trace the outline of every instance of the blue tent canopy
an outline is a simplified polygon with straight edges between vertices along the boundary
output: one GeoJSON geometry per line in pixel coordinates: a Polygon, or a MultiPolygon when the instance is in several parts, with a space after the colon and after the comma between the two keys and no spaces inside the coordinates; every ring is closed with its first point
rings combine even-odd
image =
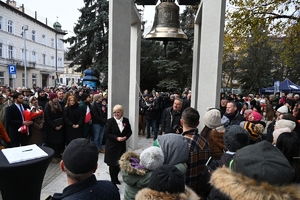
{"type": "Polygon", "coordinates": [[[296,83],[291,82],[290,80],[286,78],[283,82],[282,81],[279,87],[279,90],[282,91],[299,92],[300,90],[300,86],[295,84],[296,83]]]}
{"type": "MultiPolygon", "coordinates": [[[[300,92],[300,86],[292,82],[287,78],[282,82],[280,83],[279,88],[280,91],[296,92],[300,92]]],[[[263,88],[260,89],[260,93],[274,93],[274,85],[273,87],[263,88]]]]}
{"type": "Polygon", "coordinates": [[[260,93],[274,93],[274,87],[270,87],[266,88],[262,88],[260,89],[260,93]]]}

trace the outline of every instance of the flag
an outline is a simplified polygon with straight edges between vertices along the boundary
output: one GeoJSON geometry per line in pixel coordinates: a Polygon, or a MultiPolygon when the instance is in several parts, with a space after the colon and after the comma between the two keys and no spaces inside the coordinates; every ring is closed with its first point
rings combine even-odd
{"type": "Polygon", "coordinates": [[[88,123],[91,119],[91,115],[89,106],[87,106],[85,119],[85,123],[88,123]]]}

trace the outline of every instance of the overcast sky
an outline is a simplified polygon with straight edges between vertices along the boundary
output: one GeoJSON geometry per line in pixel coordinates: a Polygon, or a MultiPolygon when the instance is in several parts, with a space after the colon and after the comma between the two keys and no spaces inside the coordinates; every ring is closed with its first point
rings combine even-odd
{"type": "MultiPolygon", "coordinates": [[[[26,11],[33,14],[31,15],[34,16],[34,12],[37,11],[39,17],[47,18],[49,24],[53,24],[56,20],[60,22],[63,30],[73,31],[73,27],[76,22],[80,16],[78,9],[84,6],[83,0],[26,0],[16,0],[18,6],[24,4],[26,11]]],[[[148,22],[146,26],[152,26],[155,10],[155,6],[145,6],[144,15],[144,19],[148,22]]],[[[182,12],[185,6],[181,6],[180,11],[182,12]]],[[[71,32],[66,37],[70,36],[71,32]]],[[[141,8],[143,7],[138,7],[141,8]]]]}

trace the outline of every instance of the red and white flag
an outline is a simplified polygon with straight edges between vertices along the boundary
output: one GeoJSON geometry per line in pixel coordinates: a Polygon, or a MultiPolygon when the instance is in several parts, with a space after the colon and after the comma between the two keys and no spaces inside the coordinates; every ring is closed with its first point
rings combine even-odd
{"type": "Polygon", "coordinates": [[[87,106],[85,119],[85,123],[88,123],[91,119],[91,115],[89,106],[87,106]]]}

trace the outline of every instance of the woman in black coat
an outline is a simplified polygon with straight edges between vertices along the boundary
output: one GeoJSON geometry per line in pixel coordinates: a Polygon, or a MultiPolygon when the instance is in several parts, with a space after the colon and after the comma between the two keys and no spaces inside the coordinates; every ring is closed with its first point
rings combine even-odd
{"type": "Polygon", "coordinates": [[[64,116],[65,128],[65,141],[67,146],[73,139],[79,138],[83,138],[82,129],[83,121],[85,116],[81,109],[80,109],[78,101],[75,96],[69,96],[67,100],[66,107],[65,105],[63,116],[64,116]]]}
{"type": "Polygon", "coordinates": [[[59,103],[58,102],[57,94],[55,93],[50,93],[49,96],[50,101],[45,105],[44,112],[45,117],[46,133],[46,138],[47,146],[53,149],[54,151],[54,156],[52,160],[52,162],[56,162],[56,163],[60,161],[61,157],[60,153],[62,152],[62,148],[64,140],[64,134],[62,126],[63,126],[63,114],[62,109],[59,103]]]}
{"type": "Polygon", "coordinates": [[[124,117],[123,116],[124,111],[123,106],[119,105],[115,105],[113,109],[113,115],[115,116],[109,119],[108,118],[105,129],[106,142],[104,162],[109,166],[109,171],[111,179],[111,182],[115,184],[120,184],[119,180],[118,179],[118,174],[120,170],[118,161],[122,155],[122,154],[126,152],[126,140],[131,136],[132,132],[130,124],[128,119],[124,117]]]}

